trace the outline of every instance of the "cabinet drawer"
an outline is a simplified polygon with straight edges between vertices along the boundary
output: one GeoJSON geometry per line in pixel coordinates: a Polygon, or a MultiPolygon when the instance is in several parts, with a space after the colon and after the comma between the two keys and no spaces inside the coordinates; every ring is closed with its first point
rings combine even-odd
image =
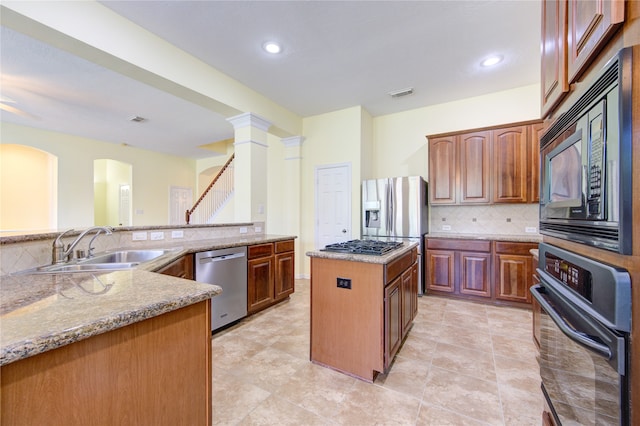
{"type": "Polygon", "coordinates": [[[431,239],[427,238],[427,249],[450,250],[462,250],[466,251],[491,252],[491,241],[481,240],[455,239],[431,239]]]}
{"type": "Polygon", "coordinates": [[[274,255],[274,243],[267,243],[265,244],[261,244],[248,246],[248,259],[252,259],[262,257],[266,257],[274,255]]]}
{"type": "Polygon", "coordinates": [[[530,250],[538,247],[538,244],[534,243],[517,242],[513,242],[495,241],[494,244],[495,244],[494,249],[495,253],[504,253],[518,255],[530,255],[530,250]]]}
{"type": "Polygon", "coordinates": [[[412,265],[417,257],[417,249],[414,248],[400,257],[394,260],[387,265],[385,269],[386,276],[385,279],[385,285],[390,282],[398,276],[404,271],[412,265]]]}
{"type": "Polygon", "coordinates": [[[289,240],[285,241],[281,241],[275,242],[275,252],[278,253],[286,252],[290,251],[294,251],[294,241],[292,240],[289,240]]]}

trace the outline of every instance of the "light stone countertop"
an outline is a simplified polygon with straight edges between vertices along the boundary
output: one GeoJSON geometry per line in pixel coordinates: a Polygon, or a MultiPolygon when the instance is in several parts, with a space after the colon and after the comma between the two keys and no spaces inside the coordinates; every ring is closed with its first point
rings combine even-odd
{"type": "Polygon", "coordinates": [[[425,238],[454,239],[462,239],[485,240],[497,241],[520,242],[526,242],[537,243],[542,242],[542,235],[538,234],[472,234],[450,233],[438,232],[436,233],[425,234],[425,238]]]}
{"type": "Polygon", "coordinates": [[[404,242],[402,247],[393,250],[383,255],[373,255],[361,254],[345,253],[325,251],[319,250],[306,252],[306,256],[312,257],[328,259],[343,260],[355,262],[382,264],[387,264],[404,254],[411,249],[418,246],[418,242],[404,242]]]}
{"type": "Polygon", "coordinates": [[[192,281],[151,272],[159,269],[188,253],[287,240],[297,238],[292,236],[266,235],[256,235],[246,238],[224,238],[194,241],[178,245],[160,244],[156,248],[173,249],[170,253],[132,270],[92,273],[50,274],[14,274],[0,277],[0,366],[78,341],[215,297],[223,290],[219,286],[192,281]]]}

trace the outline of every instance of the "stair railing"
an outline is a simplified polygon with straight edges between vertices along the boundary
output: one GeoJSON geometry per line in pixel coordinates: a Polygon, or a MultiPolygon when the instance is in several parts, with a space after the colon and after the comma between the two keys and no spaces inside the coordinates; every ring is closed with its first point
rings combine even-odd
{"type": "Polygon", "coordinates": [[[233,162],[235,154],[232,154],[231,156],[213,179],[196,202],[193,207],[185,212],[185,216],[186,224],[190,224],[192,217],[198,223],[202,224],[208,222],[218,209],[222,207],[234,189],[233,162]]]}

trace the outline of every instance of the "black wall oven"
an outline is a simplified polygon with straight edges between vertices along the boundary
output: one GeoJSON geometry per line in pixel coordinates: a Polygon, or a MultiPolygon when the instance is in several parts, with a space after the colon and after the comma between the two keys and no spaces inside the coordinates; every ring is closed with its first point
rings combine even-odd
{"type": "Polygon", "coordinates": [[[531,288],[532,295],[543,308],[540,323],[540,370],[543,394],[558,425],[629,425],[629,385],[628,381],[629,337],[631,322],[631,287],[629,274],[625,271],[541,242],[539,249],[539,266],[537,270],[542,283],[531,288]]]}
{"type": "Polygon", "coordinates": [[[631,254],[632,204],[632,116],[632,94],[631,79],[633,58],[631,48],[624,48],[600,72],[593,83],[578,99],[541,137],[541,168],[540,233],[625,254],[631,254]]]}

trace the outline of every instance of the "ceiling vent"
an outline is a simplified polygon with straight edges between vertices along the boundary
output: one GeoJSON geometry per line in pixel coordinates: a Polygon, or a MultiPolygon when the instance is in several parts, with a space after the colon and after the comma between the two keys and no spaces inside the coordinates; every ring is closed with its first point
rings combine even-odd
{"type": "Polygon", "coordinates": [[[389,95],[393,98],[397,98],[413,94],[414,90],[413,88],[408,88],[397,91],[389,92],[389,95]]]}
{"type": "Polygon", "coordinates": [[[129,121],[136,122],[142,122],[146,121],[146,119],[142,117],[138,116],[133,116],[129,118],[129,121]]]}

